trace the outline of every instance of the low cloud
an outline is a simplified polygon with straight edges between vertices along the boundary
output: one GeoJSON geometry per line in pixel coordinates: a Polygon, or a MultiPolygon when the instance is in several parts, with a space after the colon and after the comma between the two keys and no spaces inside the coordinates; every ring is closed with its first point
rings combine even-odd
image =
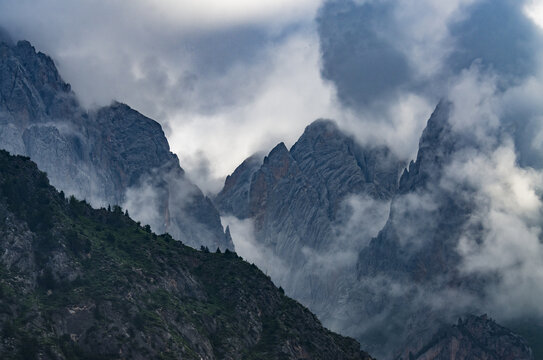
{"type": "Polygon", "coordinates": [[[236,249],[236,253],[248,262],[256,265],[267,275],[269,275],[276,285],[279,286],[284,283],[284,280],[291,275],[289,268],[280,257],[274,254],[272,250],[266,247],[255,239],[254,230],[254,224],[251,218],[241,220],[233,216],[222,216],[221,221],[225,227],[228,226],[236,249]]]}
{"type": "Polygon", "coordinates": [[[213,192],[218,187],[210,184],[230,172],[245,158],[258,150],[266,150],[281,140],[292,141],[313,119],[334,116],[334,90],[320,79],[318,42],[312,22],[321,0],[247,2],[242,0],[226,2],[211,0],[191,2],[137,0],[128,4],[104,1],[74,3],[66,0],[57,0],[46,3],[24,0],[3,2],[0,6],[0,23],[8,29],[15,39],[28,39],[40,50],[52,56],[60,70],[86,107],[107,105],[114,99],[126,103],[162,124],[168,137],[173,151],[179,154],[181,164],[197,182],[213,192]],[[203,158],[210,160],[209,171],[200,172],[203,158]]]}
{"type": "Polygon", "coordinates": [[[537,300],[543,293],[543,259],[542,226],[543,204],[541,200],[543,173],[529,168],[525,169],[518,167],[513,144],[509,141],[498,147],[490,154],[476,153],[468,154],[452,163],[449,169],[449,178],[463,184],[467,183],[476,190],[476,201],[477,207],[470,220],[473,224],[480,224],[481,230],[476,237],[468,232],[461,237],[458,246],[458,251],[463,260],[460,267],[463,274],[490,277],[485,290],[485,305],[493,315],[502,320],[509,320],[516,317],[536,316],[543,317],[543,312],[537,300]]]}
{"type": "Polygon", "coordinates": [[[353,271],[357,261],[360,250],[367,246],[372,238],[376,236],[385,224],[389,214],[390,202],[373,199],[367,195],[352,194],[342,201],[338,213],[336,222],[332,224],[332,238],[328,240],[328,245],[320,252],[307,247],[302,248],[302,252],[305,257],[305,271],[323,276],[328,273],[342,271],[353,271]]]}

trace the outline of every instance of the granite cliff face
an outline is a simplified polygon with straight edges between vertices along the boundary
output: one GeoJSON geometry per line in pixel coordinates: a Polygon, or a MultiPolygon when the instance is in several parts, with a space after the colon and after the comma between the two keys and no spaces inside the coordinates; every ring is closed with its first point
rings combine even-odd
{"type": "Polygon", "coordinates": [[[70,86],[62,80],[51,58],[35,51],[29,42],[21,41],[14,45],[4,41],[0,43],[0,146],[12,153],[26,155],[32,158],[42,170],[47,172],[53,184],[67,193],[86,199],[94,205],[116,204],[123,205],[138,220],[151,225],[154,231],[161,233],[166,232],[194,247],[204,245],[210,248],[233,248],[231,239],[224,233],[217,210],[208,198],[186,178],[177,157],[170,152],[169,145],[159,124],[125,105],[118,103],[93,111],[87,111],[80,106],[70,86]]]}
{"type": "Polygon", "coordinates": [[[357,342],[326,330],[309,310],[287,297],[260,271],[230,251],[212,253],[192,249],[166,235],[157,236],[131,219],[118,208],[96,210],[72,197],[67,198],[49,185],[47,177],[27,158],[0,151],[0,310],[0,358],[6,359],[274,359],[371,360],[357,342]]]}

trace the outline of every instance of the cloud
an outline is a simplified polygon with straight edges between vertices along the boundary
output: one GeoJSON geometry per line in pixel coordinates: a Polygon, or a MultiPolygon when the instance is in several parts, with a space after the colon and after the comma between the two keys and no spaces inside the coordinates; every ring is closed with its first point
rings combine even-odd
{"type": "Polygon", "coordinates": [[[485,307],[499,319],[506,320],[521,316],[536,316],[543,317],[543,312],[536,300],[543,294],[543,247],[541,240],[543,207],[541,195],[543,188],[543,172],[530,168],[519,168],[513,144],[510,140],[503,143],[490,153],[474,152],[458,156],[448,169],[447,178],[460,184],[467,184],[475,190],[477,206],[469,221],[482,229],[475,235],[467,232],[459,239],[458,252],[462,257],[461,270],[464,274],[490,277],[485,288],[485,307]]]}
{"type": "MultiPolygon", "coordinates": [[[[207,158],[213,161],[212,172],[216,177],[228,173],[250,155],[264,149],[268,150],[281,141],[292,145],[307,124],[320,117],[335,117],[337,110],[334,101],[334,90],[323,83],[319,76],[318,67],[319,58],[317,40],[311,32],[301,32],[290,36],[283,41],[266,49],[259,60],[251,64],[232,68],[227,72],[209,82],[209,86],[220,87],[225,92],[231,92],[239,101],[211,112],[201,112],[190,109],[172,112],[169,122],[173,128],[169,137],[173,150],[180,154],[181,163],[185,164],[184,158],[193,154],[195,149],[204,149],[207,158]],[[242,79],[240,86],[231,86],[242,79]]],[[[206,91],[195,90],[194,98],[206,97],[206,91]]]]}
{"type": "MultiPolygon", "coordinates": [[[[502,90],[521,83],[539,70],[542,40],[541,31],[526,14],[535,19],[538,9],[534,2],[503,0],[461,0],[438,2],[432,0],[374,1],[328,0],[319,11],[317,21],[322,57],[321,74],[336,88],[338,97],[344,108],[343,113],[351,111],[355,114],[354,126],[357,137],[362,141],[371,136],[387,143],[397,144],[397,141],[390,141],[388,133],[394,133],[398,126],[420,130],[420,119],[428,119],[432,109],[439,100],[448,96],[452,85],[462,73],[476,67],[495,76],[494,86],[502,90]],[[402,115],[402,105],[418,116],[410,118],[402,115]],[[380,135],[358,135],[368,128],[380,135]]],[[[419,132],[414,131],[405,136],[403,146],[391,146],[399,153],[414,155],[419,132]]],[[[519,128],[518,132],[529,134],[530,130],[519,128]]]]}
{"type": "Polygon", "coordinates": [[[500,80],[505,81],[518,78],[523,78],[536,70],[537,64],[537,53],[533,48],[541,46],[540,34],[535,24],[526,17],[524,9],[526,1],[520,0],[480,0],[466,9],[466,13],[463,20],[453,23],[450,28],[450,33],[455,43],[455,50],[448,59],[447,63],[457,72],[470,66],[477,59],[500,75],[500,80]]]}
{"type": "Polygon", "coordinates": [[[340,205],[336,220],[332,225],[332,235],[324,249],[319,251],[306,247],[302,248],[302,252],[305,258],[305,268],[302,270],[312,274],[317,274],[323,277],[328,273],[336,273],[345,271],[353,272],[360,250],[367,246],[372,238],[376,236],[385,224],[389,213],[390,201],[383,201],[374,199],[367,195],[351,194],[344,199],[340,205]]]}
{"type": "Polygon", "coordinates": [[[52,56],[65,79],[70,83],[84,105],[90,107],[109,104],[112,99],[124,102],[161,123],[165,129],[172,149],[179,154],[182,165],[195,180],[209,191],[217,191],[217,179],[229,173],[246,157],[259,150],[266,150],[279,141],[293,142],[306,125],[317,118],[334,116],[334,89],[320,79],[318,42],[312,21],[321,0],[248,2],[240,0],[229,2],[211,0],[199,1],[157,1],[139,0],[128,3],[101,0],[75,3],[65,0],[55,0],[48,3],[25,0],[1,2],[0,21],[17,38],[28,38],[38,49],[52,56]],[[209,161],[208,171],[201,172],[202,161],[209,161]]]}
{"type": "Polygon", "coordinates": [[[529,0],[525,2],[524,12],[535,24],[541,28],[543,28],[543,2],[540,0],[529,0]]]}
{"type": "Polygon", "coordinates": [[[284,283],[284,279],[291,276],[288,265],[270,249],[265,246],[256,239],[254,233],[254,225],[253,220],[249,218],[241,220],[233,216],[222,216],[221,221],[225,227],[228,226],[230,230],[232,238],[234,242],[236,253],[248,262],[256,264],[265,274],[269,275],[276,285],[279,286],[284,283]]]}

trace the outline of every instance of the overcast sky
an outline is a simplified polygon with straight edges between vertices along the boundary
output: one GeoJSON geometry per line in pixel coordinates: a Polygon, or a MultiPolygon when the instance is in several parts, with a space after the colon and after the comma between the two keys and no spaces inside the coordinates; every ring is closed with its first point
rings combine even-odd
{"type": "Polygon", "coordinates": [[[318,118],[333,118],[364,142],[385,142],[403,156],[415,156],[418,139],[428,117],[452,78],[480,57],[505,77],[518,78],[533,72],[536,63],[533,34],[534,24],[543,22],[541,2],[465,0],[378,0],[327,1],[321,0],[228,0],[136,0],[132,1],[2,0],[0,4],[0,23],[17,39],[28,39],[40,50],[52,56],[65,80],[70,83],[84,105],[88,107],[107,105],[113,100],[124,102],[163,125],[173,151],[179,155],[182,165],[205,191],[218,191],[224,177],[248,156],[257,151],[269,151],[277,142],[284,141],[290,146],[310,122],[318,118]],[[500,34],[501,52],[493,48],[479,50],[482,44],[496,45],[495,32],[500,34]]]}

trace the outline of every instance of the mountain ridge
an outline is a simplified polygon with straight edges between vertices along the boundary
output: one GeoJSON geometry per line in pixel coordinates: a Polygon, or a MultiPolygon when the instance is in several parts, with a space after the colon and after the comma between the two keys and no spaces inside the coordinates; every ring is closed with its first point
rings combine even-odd
{"type": "Polygon", "coordinates": [[[192,249],[166,235],[158,236],[131,219],[117,206],[112,209],[93,209],[86,203],[58,192],[49,184],[47,178],[28,157],[12,156],[0,150],[0,247],[2,251],[0,258],[0,326],[0,355],[7,359],[106,359],[120,358],[143,359],[153,358],[220,359],[371,359],[355,341],[327,331],[309,310],[287,297],[260,271],[230,251],[212,253],[192,249]]]}
{"type": "Polygon", "coordinates": [[[49,175],[53,184],[68,193],[86,199],[96,206],[111,204],[124,205],[138,220],[150,224],[154,230],[161,233],[168,232],[197,248],[203,245],[213,248],[234,248],[231,239],[225,234],[218,212],[212,203],[199,188],[187,179],[176,155],[170,152],[170,147],[160,124],[132,109],[127,105],[115,102],[108,106],[89,111],[81,107],[70,85],[63,81],[52,59],[34,48],[28,41],[20,41],[13,45],[0,41],[0,143],[3,148],[17,154],[28,155],[49,175]]]}

